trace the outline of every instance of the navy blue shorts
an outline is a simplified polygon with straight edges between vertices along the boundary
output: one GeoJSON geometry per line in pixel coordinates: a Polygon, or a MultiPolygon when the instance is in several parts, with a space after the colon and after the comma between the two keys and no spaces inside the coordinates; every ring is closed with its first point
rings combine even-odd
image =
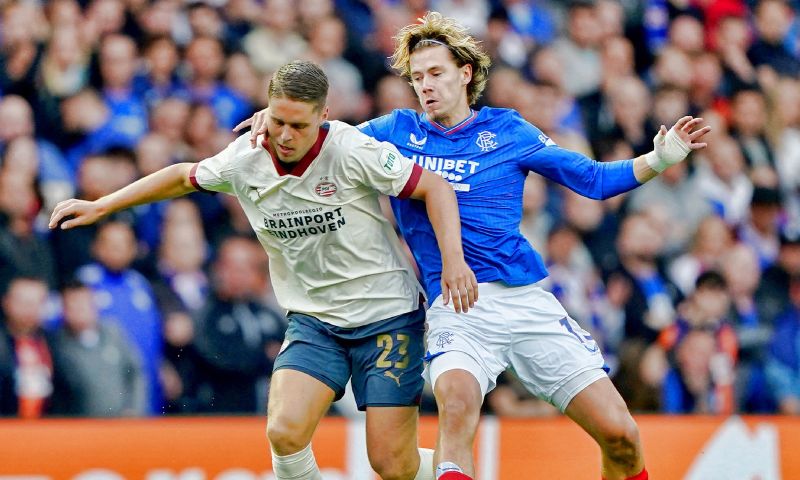
{"type": "Polygon", "coordinates": [[[285,337],[287,344],[274,363],[274,370],[289,369],[306,373],[326,384],[334,391],[337,400],[343,396],[348,379],[352,378],[352,386],[358,409],[363,411],[368,406],[419,406],[424,381],[422,377],[424,348],[423,342],[425,313],[421,306],[418,310],[356,328],[345,328],[333,326],[310,316],[293,312],[288,313],[289,324],[285,337]]]}

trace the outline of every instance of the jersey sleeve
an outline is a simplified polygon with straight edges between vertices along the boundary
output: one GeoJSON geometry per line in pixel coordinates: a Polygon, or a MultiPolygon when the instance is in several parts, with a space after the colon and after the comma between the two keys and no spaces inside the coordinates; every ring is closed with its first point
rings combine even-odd
{"type": "Polygon", "coordinates": [[[190,173],[190,180],[193,186],[200,191],[213,192],[219,192],[233,194],[233,187],[231,182],[234,170],[234,161],[241,142],[245,135],[242,136],[230,143],[226,148],[216,155],[205,159],[194,165],[190,173]]]}
{"type": "Polygon", "coordinates": [[[363,144],[351,150],[347,160],[346,168],[348,177],[383,194],[406,199],[415,189],[422,174],[422,168],[411,160],[403,156],[392,144],[385,142],[379,142],[369,137],[363,144]]]}
{"type": "Polygon", "coordinates": [[[633,189],[641,185],[634,175],[632,159],[609,162],[598,162],[580,153],[565,149],[560,147],[536,127],[518,117],[515,127],[516,137],[523,146],[518,160],[521,168],[535,172],[584,196],[595,199],[605,199],[633,189]]]}
{"type": "Polygon", "coordinates": [[[392,112],[392,113],[370,120],[363,122],[356,127],[363,133],[380,141],[388,141],[392,130],[392,126],[395,122],[396,112],[392,112]]]}

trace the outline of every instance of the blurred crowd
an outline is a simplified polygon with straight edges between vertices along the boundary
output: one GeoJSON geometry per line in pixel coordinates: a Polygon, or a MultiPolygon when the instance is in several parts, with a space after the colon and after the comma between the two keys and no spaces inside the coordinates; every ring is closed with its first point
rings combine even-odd
{"type": "MultiPolygon", "coordinates": [[[[613,380],[634,412],[686,413],[779,412],[800,415],[800,79],[800,1],[772,0],[152,0],[0,0],[0,324],[0,414],[30,418],[51,415],[126,416],[265,412],[271,365],[280,350],[287,321],[271,293],[267,258],[233,196],[200,194],[131,209],[92,227],[48,231],[47,218],[57,202],[75,196],[92,201],[173,162],[195,162],[219,152],[237,135],[230,128],[266,104],[266,83],[277,66],[299,57],[319,62],[331,79],[330,116],[355,124],[398,108],[418,108],[412,89],[387,67],[395,32],[431,8],[456,18],[481,40],[495,61],[481,105],[514,108],[561,146],[604,161],[629,158],[651,151],[654,132],[686,114],[701,116],[713,129],[706,148],[639,189],[604,202],[585,199],[532,173],[526,186],[522,232],[546,258],[551,276],[543,282],[602,346],[613,380]]],[[[486,412],[517,417],[554,415],[556,410],[526,393],[509,371],[486,400],[486,412]]],[[[429,395],[423,410],[436,408],[429,395]]]]}

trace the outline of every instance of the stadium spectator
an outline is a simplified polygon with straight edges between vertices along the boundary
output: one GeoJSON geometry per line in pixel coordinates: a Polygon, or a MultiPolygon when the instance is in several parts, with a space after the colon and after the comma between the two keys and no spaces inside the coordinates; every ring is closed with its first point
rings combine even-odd
{"type": "Polygon", "coordinates": [[[766,100],[764,93],[757,89],[743,89],[736,92],[732,97],[730,131],[731,135],[738,143],[754,182],[767,187],[775,187],[777,183],[777,178],[766,183],[755,181],[759,170],[767,170],[763,175],[775,176],[775,156],[766,134],[768,115],[766,100]]]}
{"type": "Polygon", "coordinates": [[[211,37],[197,37],[192,40],[187,47],[185,57],[190,72],[187,88],[192,101],[210,106],[216,119],[220,126],[229,129],[252,112],[252,107],[245,98],[220,80],[224,68],[225,54],[219,40],[211,37]]]}
{"type": "Polygon", "coordinates": [[[146,382],[146,412],[151,415],[160,412],[162,406],[161,387],[158,373],[162,358],[162,348],[161,315],[157,308],[150,283],[145,277],[130,267],[137,254],[136,238],[132,229],[128,224],[118,221],[111,221],[98,227],[96,237],[92,245],[92,253],[96,261],[82,267],[76,272],[77,277],[94,291],[94,296],[101,318],[115,325],[125,334],[125,338],[135,347],[137,355],[142,359],[142,369],[146,382]]]}
{"type": "Polygon", "coordinates": [[[697,186],[695,176],[689,173],[689,166],[685,162],[669,168],[658,177],[631,193],[628,208],[633,212],[647,212],[669,226],[666,233],[664,254],[668,256],[679,255],[687,250],[691,239],[703,219],[711,213],[711,208],[705,200],[697,186]]]}
{"type": "Polygon", "coordinates": [[[66,159],[73,172],[78,172],[82,163],[87,156],[100,154],[114,147],[134,148],[144,133],[145,124],[141,123],[135,115],[133,124],[129,125],[127,121],[128,115],[116,115],[94,89],[87,88],[70,97],[63,100],[61,104],[64,131],[72,140],[66,148],[66,159]]]}
{"type": "Polygon", "coordinates": [[[566,24],[567,31],[565,36],[558,38],[552,45],[565,68],[564,87],[566,92],[575,97],[580,97],[592,93],[600,87],[602,76],[602,65],[599,50],[603,32],[600,25],[596,20],[596,12],[594,2],[583,0],[569,1],[566,24]]]}
{"type": "Polygon", "coordinates": [[[297,24],[296,12],[292,0],[266,0],[258,17],[261,24],[243,38],[243,47],[256,69],[265,74],[271,75],[278,67],[293,59],[301,57],[307,49],[307,43],[300,34],[295,31],[297,24]]]}
{"type": "Polygon", "coordinates": [[[790,282],[789,292],[791,301],[788,307],[778,320],[774,335],[771,342],[769,355],[766,370],[770,388],[774,394],[778,403],[780,413],[794,415],[800,415],[800,349],[798,345],[800,341],[800,276],[794,276],[790,282]]]}
{"type": "Polygon", "coordinates": [[[305,55],[307,59],[315,62],[325,70],[330,82],[330,96],[329,105],[331,117],[348,120],[352,123],[358,123],[367,116],[369,103],[364,98],[362,77],[357,68],[342,57],[346,46],[346,31],[344,23],[334,15],[317,21],[309,33],[309,48],[305,55]]]}
{"type": "Polygon", "coordinates": [[[662,408],[666,413],[700,413],[731,414],[736,406],[734,394],[734,375],[738,354],[738,344],[734,330],[725,318],[732,302],[724,278],[717,271],[707,271],[699,277],[691,295],[680,305],[678,320],[660,333],[658,340],[645,354],[642,366],[644,380],[660,388],[662,408]]]}
{"type": "Polygon", "coordinates": [[[718,217],[713,214],[704,218],[698,226],[689,250],[674,259],[669,265],[668,271],[670,280],[677,286],[684,295],[688,295],[693,291],[697,278],[707,270],[718,269],[721,256],[733,245],[733,237],[731,229],[718,217]]]}
{"type": "Polygon", "coordinates": [[[774,107],[769,127],[767,131],[768,137],[775,149],[776,168],[779,179],[779,187],[782,193],[787,217],[786,223],[794,228],[800,228],[800,82],[797,78],[781,77],[770,93],[770,101],[774,107]]]}
{"type": "Polygon", "coordinates": [[[791,27],[794,14],[792,6],[783,0],[760,0],[755,9],[755,25],[757,34],[757,38],[750,47],[747,54],[754,67],[768,66],[776,73],[784,76],[797,78],[800,73],[800,60],[788,51],[786,43],[787,35],[791,27]]]}
{"type": "Polygon", "coordinates": [[[397,108],[417,108],[418,103],[414,97],[413,91],[403,79],[395,75],[386,75],[379,80],[376,90],[373,115],[378,116],[386,114],[397,108]]]}
{"type": "Polygon", "coordinates": [[[42,55],[42,44],[47,34],[47,23],[40,3],[17,2],[8,5],[2,12],[2,48],[0,52],[0,91],[5,95],[17,95],[25,99],[30,105],[38,105],[38,93],[36,89],[36,80],[40,67],[42,55]]]}
{"type": "Polygon", "coordinates": [[[70,96],[76,93],[86,86],[89,79],[89,50],[84,43],[77,26],[55,28],[50,38],[41,63],[41,78],[45,92],[50,96],[58,99],[70,96]]]}
{"type": "Polygon", "coordinates": [[[17,276],[42,278],[53,289],[56,285],[56,266],[50,245],[35,229],[35,219],[40,206],[34,186],[30,179],[24,175],[11,170],[0,170],[0,292],[17,276]]]}
{"type": "Polygon", "coordinates": [[[700,163],[697,169],[697,186],[713,209],[714,213],[724,219],[730,226],[738,226],[746,219],[754,185],[748,176],[748,172],[743,155],[736,141],[728,136],[716,137],[705,153],[704,162],[700,163]]]}
{"type": "MultiPolygon", "coordinates": [[[[12,148],[11,143],[17,140],[29,139],[35,141],[34,150],[19,158],[19,164],[26,163],[33,174],[32,178],[36,180],[46,203],[45,208],[49,211],[60,200],[68,197],[74,193],[74,182],[73,173],[70,169],[63,154],[56,145],[41,137],[36,137],[34,114],[31,107],[25,99],[16,95],[6,95],[0,99],[0,154],[6,156],[13,153],[6,151],[12,148]]],[[[11,161],[5,158],[2,163],[7,164],[11,161]]]]}
{"type": "Polygon", "coordinates": [[[146,410],[146,395],[145,382],[141,370],[141,362],[134,350],[117,326],[110,322],[100,321],[92,289],[78,281],[68,283],[62,288],[63,302],[63,324],[54,334],[50,344],[53,359],[54,377],[54,390],[52,404],[49,413],[55,415],[97,417],[142,416],[146,410]]]}
{"type": "Polygon", "coordinates": [[[201,385],[198,392],[201,411],[222,413],[255,413],[264,411],[267,397],[266,387],[269,373],[282,344],[287,323],[283,315],[264,304],[263,298],[269,287],[267,256],[256,241],[249,239],[233,237],[221,244],[213,270],[213,287],[204,307],[196,313],[196,334],[194,344],[201,362],[198,366],[201,385]]]}
{"type": "Polygon", "coordinates": [[[762,279],[756,294],[757,300],[764,312],[765,319],[773,323],[778,316],[789,307],[790,303],[789,293],[790,279],[800,274],[800,234],[797,230],[787,229],[781,230],[780,245],[777,261],[763,272],[762,279]]]}
{"type": "Polygon", "coordinates": [[[53,368],[51,354],[41,326],[48,290],[45,282],[36,278],[20,276],[13,279],[3,291],[2,300],[3,328],[0,332],[0,353],[5,354],[5,358],[0,359],[0,363],[12,368],[13,396],[9,395],[8,386],[9,379],[6,379],[6,387],[3,392],[4,398],[0,399],[3,408],[2,415],[18,416],[24,418],[39,418],[47,412],[53,389],[53,368]]]}
{"type": "Polygon", "coordinates": [[[149,40],[143,48],[143,60],[133,79],[133,88],[136,96],[142,99],[147,107],[151,109],[161,101],[170,97],[188,98],[188,93],[184,83],[177,73],[177,69],[181,58],[176,43],[168,36],[159,36],[149,40]]]}
{"type": "Polygon", "coordinates": [[[736,333],[739,346],[739,360],[736,373],[735,386],[738,410],[749,412],[768,412],[774,407],[765,379],[764,366],[770,338],[774,329],[771,321],[766,318],[763,310],[757,300],[755,294],[761,278],[761,271],[756,252],[749,246],[739,242],[733,246],[720,258],[719,269],[726,281],[732,302],[730,311],[727,316],[736,333]]]}
{"type": "Polygon", "coordinates": [[[750,214],[748,220],[739,228],[738,237],[757,253],[759,265],[762,270],[767,268],[774,263],[777,257],[780,243],[779,237],[780,229],[780,216],[782,212],[781,194],[777,189],[762,187],[754,187],[750,205],[750,214]]]}

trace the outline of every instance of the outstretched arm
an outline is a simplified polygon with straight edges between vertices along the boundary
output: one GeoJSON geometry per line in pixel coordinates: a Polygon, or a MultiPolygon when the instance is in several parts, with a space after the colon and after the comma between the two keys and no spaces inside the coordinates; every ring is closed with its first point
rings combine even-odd
{"type": "Polygon", "coordinates": [[[48,228],[55,229],[64,218],[72,217],[61,223],[60,229],[66,229],[91,224],[112,213],[134,206],[181,196],[196,190],[191,182],[190,175],[194,163],[178,163],[164,168],[134,182],[119,190],[94,201],[71,199],[58,203],[51,216],[48,228]]]}
{"type": "Polygon", "coordinates": [[[705,148],[707,144],[701,142],[702,137],[711,130],[708,126],[698,128],[703,119],[688,116],[681,118],[668,132],[663,125],[654,139],[654,150],[642,156],[632,159],[604,162],[595,161],[580,153],[561,148],[553,144],[539,145],[532,153],[520,155],[520,165],[528,170],[536,172],[584,196],[595,199],[606,199],[631,190],[650,180],[670,166],[684,160],[691,151],[705,148]]]}
{"type": "Polygon", "coordinates": [[[411,198],[425,201],[428,216],[436,236],[442,259],[441,285],[444,305],[448,304],[451,297],[455,311],[459,313],[468,311],[478,299],[478,286],[476,277],[464,259],[461,235],[461,227],[457,201],[452,187],[443,179],[439,176],[423,169],[418,184],[411,194],[411,198]]]}

